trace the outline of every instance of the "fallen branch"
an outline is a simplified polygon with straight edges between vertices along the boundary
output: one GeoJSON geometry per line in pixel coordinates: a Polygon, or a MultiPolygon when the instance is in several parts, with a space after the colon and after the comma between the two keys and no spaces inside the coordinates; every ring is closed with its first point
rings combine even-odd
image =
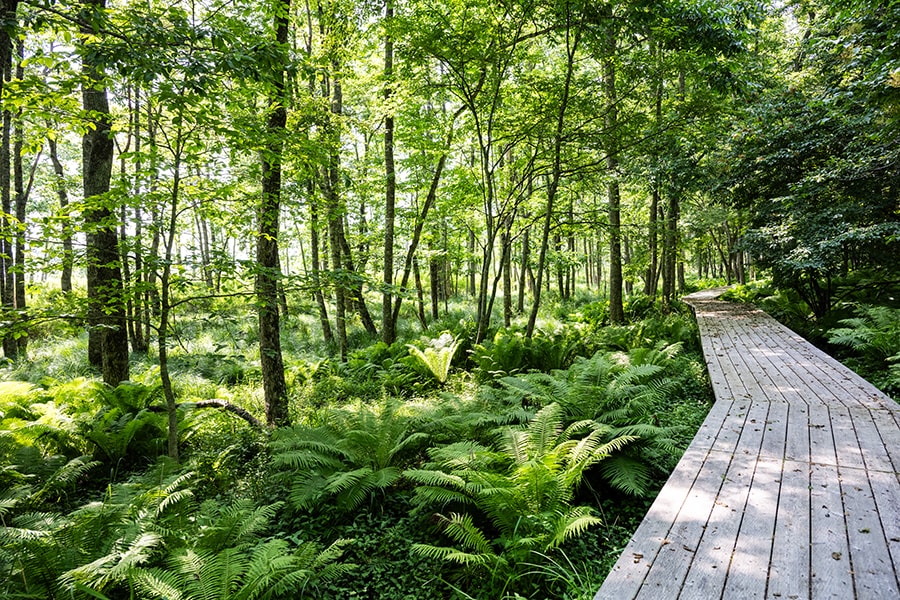
{"type": "MultiPolygon", "coordinates": [[[[198,409],[215,407],[220,408],[237,416],[244,420],[254,427],[262,428],[264,425],[245,409],[224,400],[215,399],[192,402],[177,403],[175,408],[193,408],[198,409]]],[[[152,405],[146,409],[152,412],[163,413],[167,410],[164,406],[152,405]]]]}

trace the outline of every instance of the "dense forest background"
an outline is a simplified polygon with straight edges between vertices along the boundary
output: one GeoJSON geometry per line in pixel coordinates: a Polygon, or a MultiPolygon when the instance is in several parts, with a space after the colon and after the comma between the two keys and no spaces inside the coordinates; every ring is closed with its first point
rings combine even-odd
{"type": "Polygon", "coordinates": [[[844,359],[892,395],[900,390],[900,2],[875,0],[554,2],[285,0],[140,2],[3,0],[0,36],[0,292],[3,359],[0,386],[0,594],[36,598],[426,598],[590,598],[704,417],[711,398],[695,325],[679,296],[704,286],[736,284],[730,298],[754,301],[844,359]]]}

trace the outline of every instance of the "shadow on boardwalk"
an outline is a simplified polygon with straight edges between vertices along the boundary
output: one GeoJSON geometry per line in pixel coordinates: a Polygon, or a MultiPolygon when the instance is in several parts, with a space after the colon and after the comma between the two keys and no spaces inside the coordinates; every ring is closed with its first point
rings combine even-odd
{"type": "Polygon", "coordinates": [[[900,599],[900,406],[858,376],[756,308],[715,300],[720,290],[703,292],[684,298],[695,310],[716,402],[699,431],[596,596],[594,600],[669,599],[900,599]]]}

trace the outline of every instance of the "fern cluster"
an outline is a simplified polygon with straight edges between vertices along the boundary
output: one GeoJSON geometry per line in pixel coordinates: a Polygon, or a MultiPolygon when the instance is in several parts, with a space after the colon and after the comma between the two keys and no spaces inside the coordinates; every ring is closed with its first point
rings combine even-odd
{"type": "Polygon", "coordinates": [[[681,454],[673,437],[677,432],[677,427],[661,425],[658,421],[659,409],[672,385],[668,370],[681,349],[679,344],[657,348],[636,348],[627,353],[598,353],[589,359],[579,359],[568,371],[557,371],[549,374],[535,373],[500,380],[505,395],[520,402],[541,405],[557,402],[571,420],[591,420],[603,426],[606,443],[621,437],[631,438],[635,441],[600,464],[599,471],[611,486],[629,494],[640,495],[648,493],[659,469],[669,469],[681,454]]]}
{"type": "Polygon", "coordinates": [[[842,327],[831,329],[827,335],[829,342],[850,349],[853,353],[848,362],[857,371],[882,389],[896,397],[900,395],[900,309],[878,306],[861,305],[855,307],[856,317],[840,320],[842,327]]]}
{"type": "Polygon", "coordinates": [[[413,430],[415,415],[412,409],[395,400],[387,399],[373,406],[361,402],[349,407],[324,411],[320,417],[324,424],[317,427],[301,425],[276,431],[272,440],[273,465],[289,483],[291,503],[298,509],[308,510],[321,506],[334,506],[345,511],[354,509],[378,492],[383,493],[398,481],[403,466],[428,437],[426,433],[413,430]]]}
{"type": "Polygon", "coordinates": [[[223,506],[214,501],[197,503],[192,492],[193,472],[180,472],[164,461],[145,475],[127,483],[111,486],[102,500],[88,503],[68,514],[24,511],[11,515],[8,502],[0,535],[0,572],[4,575],[0,590],[5,597],[76,598],[135,597],[173,600],[253,599],[281,595],[299,598],[319,581],[326,581],[345,573],[351,566],[336,562],[348,541],[340,540],[323,549],[316,543],[293,544],[284,539],[267,539],[263,537],[280,508],[280,503],[258,506],[246,499],[223,506]]]}
{"type": "Polygon", "coordinates": [[[563,406],[553,403],[539,410],[527,426],[501,428],[492,448],[465,441],[433,449],[429,452],[431,460],[424,468],[408,470],[403,475],[416,484],[415,498],[420,508],[436,511],[443,531],[453,544],[445,546],[418,544],[413,548],[423,555],[487,572],[491,588],[502,587],[524,575],[525,567],[536,552],[545,554],[600,521],[592,509],[573,502],[575,491],[587,470],[634,439],[623,436],[604,442],[607,432],[603,426],[591,420],[573,422],[567,425],[563,406]]]}

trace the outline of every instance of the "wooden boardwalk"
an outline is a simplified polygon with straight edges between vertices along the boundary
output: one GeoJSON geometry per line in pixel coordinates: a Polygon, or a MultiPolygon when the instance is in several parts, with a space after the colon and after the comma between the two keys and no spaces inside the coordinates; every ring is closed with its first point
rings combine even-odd
{"type": "Polygon", "coordinates": [[[684,298],[694,307],[716,400],[710,413],[594,600],[750,599],[900,599],[900,407],[873,386],[760,311],[752,307],[715,300],[715,291],[684,298]]]}

